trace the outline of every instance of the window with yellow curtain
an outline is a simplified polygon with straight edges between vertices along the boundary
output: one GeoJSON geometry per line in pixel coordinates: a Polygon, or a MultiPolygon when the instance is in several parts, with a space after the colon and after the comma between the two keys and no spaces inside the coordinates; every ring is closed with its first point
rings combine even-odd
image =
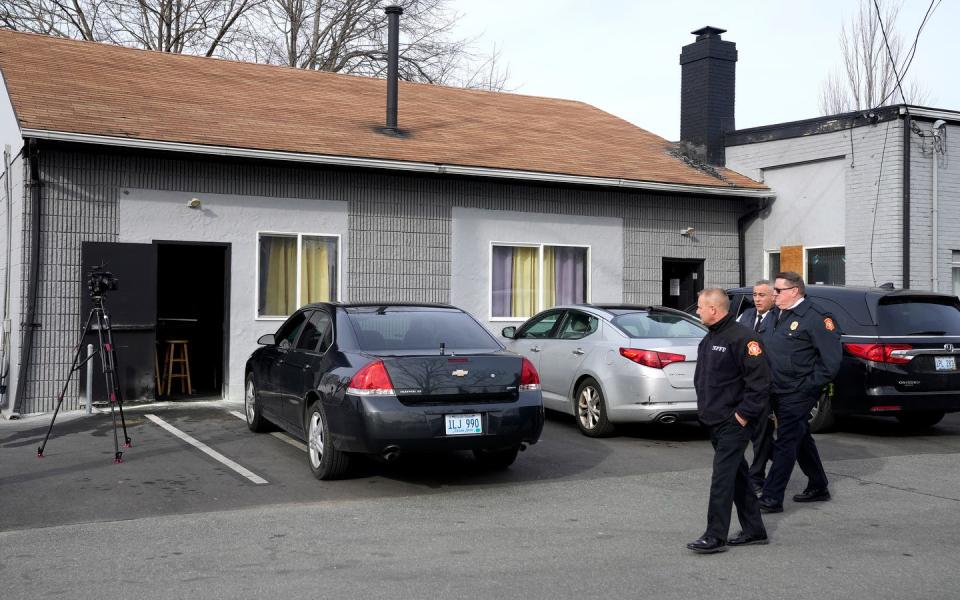
{"type": "Polygon", "coordinates": [[[309,236],[302,236],[301,267],[301,286],[300,301],[301,305],[313,302],[324,302],[336,299],[336,287],[337,279],[336,274],[337,254],[336,238],[309,236]]]}
{"type": "Polygon", "coordinates": [[[495,244],[492,249],[491,294],[491,316],[495,318],[527,318],[539,311],[560,304],[587,302],[588,249],[584,247],[564,246],[515,246],[495,244]]]}
{"type": "Polygon", "coordinates": [[[338,237],[314,236],[295,234],[259,234],[258,317],[285,317],[293,313],[299,306],[312,302],[337,300],[338,237]]]}

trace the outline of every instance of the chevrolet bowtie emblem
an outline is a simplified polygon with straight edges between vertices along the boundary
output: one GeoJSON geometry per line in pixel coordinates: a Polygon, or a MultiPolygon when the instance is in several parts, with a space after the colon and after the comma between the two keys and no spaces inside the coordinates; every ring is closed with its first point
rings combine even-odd
{"type": "Polygon", "coordinates": [[[452,375],[458,377],[463,377],[467,375],[469,371],[465,370],[459,369],[452,372],[452,375]]]}

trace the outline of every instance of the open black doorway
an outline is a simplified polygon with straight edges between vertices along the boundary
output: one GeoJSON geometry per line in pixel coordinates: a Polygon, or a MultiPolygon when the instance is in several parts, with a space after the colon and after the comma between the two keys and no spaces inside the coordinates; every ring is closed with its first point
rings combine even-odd
{"type": "MultiPolygon", "coordinates": [[[[181,340],[187,342],[192,395],[223,397],[227,370],[229,318],[228,302],[230,249],[228,244],[177,242],[157,242],[157,330],[158,357],[161,371],[168,373],[165,363],[171,351],[170,341],[181,340]]],[[[185,381],[175,379],[172,385],[163,377],[163,397],[183,397],[187,395],[185,381]]],[[[179,364],[174,366],[175,374],[184,367],[179,364]]],[[[182,356],[182,347],[177,347],[178,358],[182,356]]]]}
{"type": "Polygon", "coordinates": [[[690,259],[662,258],[663,285],[662,304],[668,307],[683,310],[695,305],[697,301],[697,295],[703,288],[703,277],[704,259],[690,259]]]}

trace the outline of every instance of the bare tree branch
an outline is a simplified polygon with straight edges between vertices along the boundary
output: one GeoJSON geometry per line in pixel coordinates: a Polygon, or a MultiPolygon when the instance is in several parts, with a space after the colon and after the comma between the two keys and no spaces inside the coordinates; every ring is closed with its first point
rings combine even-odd
{"type": "MultiPolygon", "coordinates": [[[[383,76],[387,63],[386,40],[387,21],[382,0],[0,0],[0,26],[12,29],[162,51],[258,61],[306,69],[383,76]]],[[[504,89],[509,75],[496,48],[489,54],[476,50],[476,39],[461,39],[454,36],[454,28],[460,16],[450,9],[451,0],[397,0],[404,10],[401,20],[401,50],[400,77],[407,80],[498,90],[504,89]]]]}
{"type": "MultiPolygon", "coordinates": [[[[903,73],[905,65],[912,57],[912,50],[904,56],[902,40],[896,31],[896,23],[901,5],[895,0],[878,0],[890,48],[888,53],[881,30],[877,14],[872,0],[860,0],[857,13],[844,24],[839,38],[843,68],[830,72],[821,87],[820,110],[825,115],[870,109],[885,105],[897,103],[902,100],[896,93],[897,81],[896,72],[903,73]]],[[[929,95],[917,82],[904,83],[907,103],[923,103],[929,95]]]]}

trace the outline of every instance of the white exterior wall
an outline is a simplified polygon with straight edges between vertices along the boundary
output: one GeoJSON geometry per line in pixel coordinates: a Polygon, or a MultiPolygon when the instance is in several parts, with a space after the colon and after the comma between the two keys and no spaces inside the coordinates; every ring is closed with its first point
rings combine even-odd
{"type": "Polygon", "coordinates": [[[589,247],[589,301],[601,303],[618,303],[623,301],[624,236],[623,219],[615,218],[489,210],[466,208],[453,208],[451,229],[452,241],[451,303],[476,315],[498,338],[503,327],[521,323],[526,319],[491,318],[491,246],[493,242],[525,244],[572,245],[589,247]]]}
{"type": "Polygon", "coordinates": [[[752,224],[748,232],[748,239],[756,239],[759,235],[755,228],[762,227],[764,248],[747,247],[747,281],[762,278],[763,251],[778,248],[783,245],[844,245],[846,254],[846,284],[851,285],[877,285],[889,281],[900,287],[902,283],[901,255],[902,215],[902,120],[894,120],[841,131],[726,147],[727,167],[770,185],[778,197],[772,208],[752,224]],[[818,208],[813,214],[799,203],[814,202],[818,208]],[[842,239],[834,239],[840,235],[839,224],[842,220],[842,239]]]}
{"type": "MultiPolygon", "coordinates": [[[[8,145],[12,161],[11,168],[4,176],[3,184],[0,188],[0,295],[0,311],[5,293],[9,295],[9,314],[0,316],[7,318],[0,335],[0,342],[6,335],[10,353],[7,393],[0,402],[0,417],[8,416],[12,409],[17,372],[20,341],[19,324],[22,320],[20,309],[21,266],[23,253],[23,167],[24,163],[21,153],[23,142],[18,122],[11,103],[3,76],[0,72],[0,157],[8,145]],[[10,206],[11,228],[7,231],[7,200],[5,196],[6,178],[10,178],[11,188],[10,206]],[[8,268],[10,277],[10,289],[2,289],[8,268]],[[11,248],[11,256],[6,256],[8,236],[11,248]]],[[[0,161],[0,172],[4,168],[0,161]]]]}
{"type": "MultiPolygon", "coordinates": [[[[911,135],[911,287],[918,289],[933,289],[932,223],[931,215],[933,192],[933,153],[932,122],[915,122],[926,137],[911,135]]],[[[960,250],[960,126],[953,124],[944,127],[944,153],[937,153],[938,241],[936,291],[953,293],[951,268],[952,250],[960,250]]]]}
{"type": "MultiPolygon", "coordinates": [[[[119,228],[119,242],[150,243],[156,240],[230,243],[230,290],[229,325],[230,339],[227,380],[229,398],[242,398],[244,365],[261,335],[276,331],[283,319],[256,318],[258,231],[340,235],[340,282],[347,281],[348,249],[348,204],[340,201],[246,196],[164,191],[125,188],[121,190],[118,214],[119,228]],[[186,204],[194,197],[201,199],[202,209],[189,209],[186,204]]],[[[345,286],[340,285],[340,300],[347,300],[345,286]]]]}

